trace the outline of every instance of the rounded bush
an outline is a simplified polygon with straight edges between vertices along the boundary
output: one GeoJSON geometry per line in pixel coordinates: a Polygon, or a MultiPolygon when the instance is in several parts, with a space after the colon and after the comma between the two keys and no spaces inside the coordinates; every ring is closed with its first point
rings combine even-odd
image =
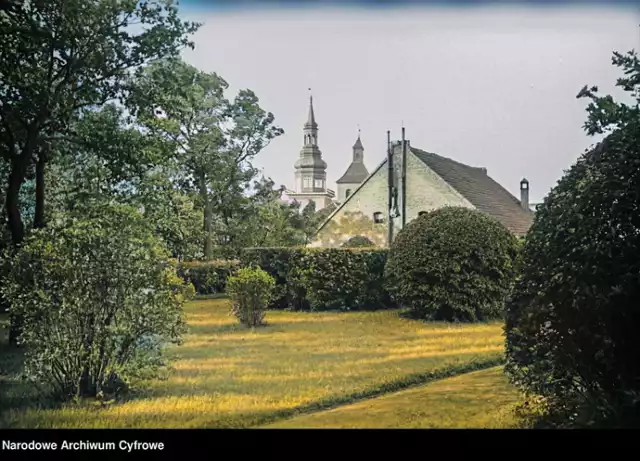
{"type": "Polygon", "coordinates": [[[581,157],[552,190],[538,211],[523,248],[522,271],[506,310],[507,370],[513,382],[533,393],[545,397],[549,410],[548,421],[560,421],[567,425],[596,424],[637,425],[640,420],[640,334],[640,162],[640,130],[636,125],[613,133],[595,149],[581,157]]]}
{"type": "Polygon", "coordinates": [[[238,270],[235,275],[229,277],[227,283],[228,292],[232,301],[232,312],[242,324],[251,327],[259,326],[264,324],[264,319],[267,307],[272,298],[275,286],[275,280],[266,272],[259,268],[246,267],[238,270]]]}
{"type": "Polygon", "coordinates": [[[353,248],[376,247],[375,243],[365,236],[359,235],[352,237],[348,240],[341,246],[344,248],[353,248]]]}
{"type": "Polygon", "coordinates": [[[412,316],[427,320],[464,321],[481,321],[502,316],[504,302],[514,282],[517,251],[517,239],[501,224],[484,213],[462,207],[446,207],[420,216],[408,224],[396,237],[392,243],[385,272],[386,286],[396,303],[409,309],[412,316]]]}

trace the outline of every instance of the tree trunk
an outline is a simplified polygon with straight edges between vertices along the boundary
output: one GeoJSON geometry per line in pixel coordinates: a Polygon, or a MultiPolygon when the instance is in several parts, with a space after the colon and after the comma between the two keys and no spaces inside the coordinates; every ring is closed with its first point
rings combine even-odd
{"type": "MultiPolygon", "coordinates": [[[[5,207],[8,220],[8,224],[14,248],[21,244],[25,235],[23,222],[19,207],[19,195],[21,187],[24,181],[27,169],[27,162],[20,158],[12,160],[11,169],[8,181],[8,187],[5,202],[5,207]]],[[[10,313],[10,322],[9,343],[12,345],[17,345],[17,341],[22,331],[22,319],[10,313]]]]}
{"type": "Polygon", "coordinates": [[[35,206],[35,213],[33,227],[37,229],[45,227],[45,176],[46,154],[43,148],[39,153],[36,165],[36,188],[35,193],[36,197],[35,206]]]}
{"type": "Polygon", "coordinates": [[[204,258],[208,260],[212,259],[213,248],[213,244],[211,236],[212,220],[213,211],[211,202],[209,199],[208,193],[206,185],[206,181],[204,173],[201,173],[199,179],[200,194],[204,204],[204,217],[203,224],[205,236],[204,247],[204,258]]]}
{"type": "Polygon", "coordinates": [[[27,168],[26,162],[21,159],[17,159],[12,162],[8,182],[8,187],[5,202],[5,208],[8,220],[8,224],[14,246],[21,245],[25,235],[23,222],[19,207],[19,195],[21,187],[25,179],[27,168]]]}

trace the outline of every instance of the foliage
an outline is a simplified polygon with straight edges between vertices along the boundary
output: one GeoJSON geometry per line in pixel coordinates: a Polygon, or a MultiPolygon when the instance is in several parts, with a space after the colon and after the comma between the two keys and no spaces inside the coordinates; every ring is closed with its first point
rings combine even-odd
{"type": "MultiPolygon", "coordinates": [[[[54,0],[45,2],[18,2],[0,15],[0,78],[3,83],[0,93],[0,118],[3,122],[0,126],[0,156],[10,165],[11,177],[6,190],[6,209],[9,226],[14,244],[22,242],[25,231],[19,208],[19,193],[31,168],[43,173],[56,143],[71,141],[75,137],[70,125],[83,111],[89,111],[114,99],[121,99],[127,91],[124,84],[129,75],[151,60],[178,54],[181,48],[192,45],[187,37],[197,29],[197,24],[180,21],[174,1],[154,0],[142,2],[135,0],[54,0]]],[[[38,188],[43,194],[36,202],[36,216],[42,212],[44,193],[42,175],[36,175],[38,188]]]]}
{"type": "Polygon", "coordinates": [[[382,283],[387,253],[385,249],[327,249],[305,248],[256,248],[244,250],[242,258],[243,265],[248,266],[254,265],[260,267],[274,277],[276,284],[275,296],[269,307],[274,309],[291,308],[307,310],[369,310],[389,307],[393,306],[382,283]]]}
{"type": "Polygon", "coordinates": [[[259,267],[268,273],[275,280],[275,287],[273,296],[269,305],[270,309],[307,309],[306,295],[301,280],[301,266],[302,256],[306,250],[302,248],[247,248],[242,251],[240,258],[243,267],[259,267]]]}
{"type": "Polygon", "coordinates": [[[604,141],[580,157],[553,189],[539,208],[523,249],[523,271],[508,305],[506,329],[508,363],[506,369],[514,383],[544,400],[542,423],[558,427],[595,426],[638,427],[640,410],[640,370],[637,358],[640,354],[640,340],[636,331],[640,323],[639,292],[640,256],[640,62],[635,51],[626,54],[614,53],[613,63],[621,68],[625,76],[618,80],[618,85],[636,101],[635,107],[617,102],[610,96],[599,96],[595,87],[583,89],[578,96],[589,98],[588,117],[584,127],[588,134],[608,133],[604,141]]]}
{"type": "MultiPolygon", "coordinates": [[[[14,2],[0,14],[0,128],[0,162],[8,173],[7,181],[3,185],[6,224],[14,247],[20,246],[28,230],[25,225],[32,219],[34,229],[46,226],[46,199],[50,189],[44,186],[51,177],[51,167],[71,145],[84,152],[83,135],[75,130],[75,123],[112,101],[123,101],[128,94],[127,80],[152,60],[178,54],[183,47],[193,45],[187,38],[199,28],[197,24],[179,20],[177,7],[172,0],[152,0],[141,2],[134,0],[54,0],[50,1],[14,2]],[[26,204],[24,199],[25,185],[32,199],[26,204]]],[[[12,315],[10,341],[15,344],[21,325],[19,316],[12,315]]],[[[116,164],[129,161],[126,157],[114,160],[116,164]]],[[[96,134],[97,138],[110,130],[106,129],[96,134]]],[[[54,176],[53,192],[59,186],[54,176]]]]}
{"type": "Polygon", "coordinates": [[[586,98],[591,101],[587,106],[588,117],[583,127],[589,135],[606,134],[625,127],[639,123],[640,119],[640,57],[637,51],[633,50],[626,53],[613,52],[612,64],[620,68],[624,76],[617,79],[616,86],[629,94],[630,100],[636,103],[632,105],[617,101],[610,95],[599,96],[597,86],[590,87],[586,86],[578,93],[577,98],[586,98]]]}
{"type": "Polygon", "coordinates": [[[311,310],[371,310],[392,307],[388,295],[382,286],[385,265],[387,254],[386,250],[352,249],[308,249],[303,255],[301,266],[304,267],[302,281],[311,310]]]}
{"type": "Polygon", "coordinates": [[[424,319],[454,321],[481,321],[502,316],[505,299],[508,295],[514,282],[517,253],[517,240],[505,227],[489,216],[478,211],[460,207],[445,207],[423,215],[410,222],[397,236],[392,244],[385,270],[385,277],[388,289],[395,301],[408,308],[413,316],[424,319]]]}
{"type": "MultiPolygon", "coordinates": [[[[301,245],[305,243],[305,222],[299,211],[299,203],[287,203],[281,199],[285,189],[284,186],[275,189],[273,180],[262,178],[258,181],[254,181],[251,193],[246,199],[241,207],[237,207],[233,218],[229,220],[227,225],[218,232],[219,237],[232,231],[233,239],[227,242],[227,247],[233,250],[235,254],[243,248],[260,247],[292,247],[301,245]]],[[[217,240],[220,246],[224,246],[225,240],[217,240]]]]}
{"type": "Polygon", "coordinates": [[[193,286],[197,294],[201,295],[221,293],[225,293],[226,289],[227,279],[234,274],[239,265],[239,261],[229,260],[212,260],[208,261],[188,261],[177,263],[177,271],[178,275],[193,286]]]}
{"type": "Polygon", "coordinates": [[[82,212],[30,234],[13,260],[3,291],[11,304],[11,311],[23,317],[24,327],[18,341],[26,347],[25,373],[28,378],[60,398],[112,395],[132,384],[132,380],[152,376],[164,365],[162,350],[166,342],[178,342],[183,329],[182,306],[189,293],[185,284],[166,263],[166,252],[158,243],[149,226],[136,211],[124,206],[97,203],[85,205],[82,212]]]}
{"type": "Polygon", "coordinates": [[[249,327],[253,327],[263,325],[266,309],[271,299],[275,285],[274,279],[266,272],[259,268],[241,268],[232,276],[227,280],[228,292],[232,301],[232,312],[238,319],[243,324],[249,327]]]}
{"type": "Polygon", "coordinates": [[[637,360],[640,349],[637,328],[640,321],[638,278],[640,269],[640,125],[628,125],[612,134],[595,149],[582,157],[566,174],[548,196],[539,210],[526,242],[523,255],[524,269],[507,311],[507,349],[510,364],[507,369],[516,383],[547,398],[552,413],[562,414],[566,425],[590,423],[637,424],[640,373],[637,360]]]}
{"type": "Polygon", "coordinates": [[[224,97],[229,84],[217,74],[203,72],[178,59],[169,59],[159,61],[146,68],[140,77],[133,82],[129,108],[148,132],[172,146],[176,154],[176,182],[186,191],[197,194],[197,203],[204,216],[203,227],[204,238],[203,251],[205,259],[211,259],[215,239],[220,246],[233,245],[238,232],[236,227],[255,214],[248,191],[258,171],[250,164],[254,157],[276,137],[284,132],[274,125],[274,116],[261,108],[257,97],[250,89],[241,90],[231,102],[224,97]]]}
{"type": "Polygon", "coordinates": [[[348,240],[341,246],[344,248],[353,248],[372,247],[376,247],[375,243],[365,236],[359,235],[352,237],[348,240]]]}

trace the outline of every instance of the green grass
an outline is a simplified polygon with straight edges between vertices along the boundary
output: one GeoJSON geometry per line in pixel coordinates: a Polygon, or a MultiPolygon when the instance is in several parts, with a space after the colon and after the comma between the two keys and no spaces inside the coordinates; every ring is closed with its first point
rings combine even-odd
{"type": "Polygon", "coordinates": [[[494,367],[490,369],[468,373],[384,396],[329,410],[302,415],[265,426],[267,428],[516,428],[520,425],[513,412],[514,406],[521,401],[522,395],[508,383],[501,367],[494,367]]]}
{"type": "Polygon", "coordinates": [[[251,330],[238,325],[229,314],[229,301],[224,299],[194,301],[186,306],[187,319],[190,329],[184,345],[171,349],[175,367],[168,380],[149,383],[150,389],[137,398],[104,407],[92,405],[71,405],[53,409],[17,408],[14,400],[5,396],[25,395],[25,389],[15,381],[15,370],[0,371],[4,400],[13,402],[0,418],[0,427],[111,428],[245,427],[261,425],[300,413],[351,403],[458,373],[500,364],[503,354],[502,324],[498,323],[470,325],[455,325],[443,323],[424,323],[400,318],[395,311],[340,313],[268,312],[268,326],[251,330]]]}

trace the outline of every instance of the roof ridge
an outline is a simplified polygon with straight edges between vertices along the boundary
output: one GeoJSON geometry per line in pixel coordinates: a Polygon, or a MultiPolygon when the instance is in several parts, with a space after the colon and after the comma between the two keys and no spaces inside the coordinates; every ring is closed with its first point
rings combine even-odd
{"type": "Polygon", "coordinates": [[[479,167],[466,164],[448,157],[443,156],[439,154],[437,154],[433,152],[429,152],[418,148],[412,147],[409,148],[413,151],[417,151],[420,153],[422,153],[440,158],[464,167],[473,169],[478,170],[483,170],[486,168],[484,167],[479,167]]]}

